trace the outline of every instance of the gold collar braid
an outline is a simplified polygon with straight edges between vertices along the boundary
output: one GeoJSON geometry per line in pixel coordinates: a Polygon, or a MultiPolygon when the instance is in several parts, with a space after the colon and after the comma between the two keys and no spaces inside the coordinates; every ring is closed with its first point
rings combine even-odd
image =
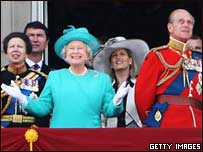
{"type": "Polygon", "coordinates": [[[186,46],[186,43],[184,43],[175,39],[172,37],[171,36],[168,44],[168,46],[176,50],[180,51],[180,53],[185,52],[187,44],[186,46]]]}
{"type": "Polygon", "coordinates": [[[18,68],[17,69],[14,65],[10,64],[9,63],[8,70],[8,71],[16,75],[19,74],[23,73],[23,72],[27,71],[27,68],[25,64],[22,66],[18,68]]]}

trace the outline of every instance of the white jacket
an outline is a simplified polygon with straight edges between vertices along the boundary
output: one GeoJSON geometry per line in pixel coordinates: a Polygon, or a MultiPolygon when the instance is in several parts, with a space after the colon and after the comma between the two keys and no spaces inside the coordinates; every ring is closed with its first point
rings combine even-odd
{"type": "MultiPolygon", "coordinates": [[[[141,126],[142,128],[142,124],[141,121],[137,112],[137,110],[134,99],[134,89],[136,80],[132,80],[131,78],[131,80],[134,84],[134,86],[132,87],[130,87],[127,97],[126,106],[125,118],[126,124],[128,124],[134,120],[140,128],[141,126]]],[[[102,124],[103,122],[102,126],[105,128],[116,128],[117,126],[117,119],[118,121],[117,117],[109,118],[104,118],[102,115],[102,124]]]]}

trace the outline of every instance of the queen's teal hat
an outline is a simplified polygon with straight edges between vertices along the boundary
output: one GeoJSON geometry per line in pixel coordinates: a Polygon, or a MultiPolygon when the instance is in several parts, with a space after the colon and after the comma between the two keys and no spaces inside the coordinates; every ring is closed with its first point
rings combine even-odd
{"type": "Polygon", "coordinates": [[[92,51],[92,52],[94,55],[97,51],[99,47],[99,43],[97,39],[91,34],[89,33],[87,29],[83,27],[79,28],[75,28],[74,26],[70,25],[69,28],[64,30],[63,32],[63,36],[60,37],[56,42],[54,47],[55,49],[56,54],[62,59],[61,52],[64,46],[68,44],[68,43],[72,41],[77,40],[81,41],[88,45],[92,51]]]}

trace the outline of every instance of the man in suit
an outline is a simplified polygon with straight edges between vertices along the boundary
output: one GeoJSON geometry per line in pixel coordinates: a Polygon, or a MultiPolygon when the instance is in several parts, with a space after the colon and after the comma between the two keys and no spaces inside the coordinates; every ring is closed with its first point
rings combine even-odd
{"type": "MultiPolygon", "coordinates": [[[[46,26],[40,22],[38,21],[32,21],[34,22],[30,22],[25,26],[24,31],[24,33],[29,37],[32,47],[32,51],[27,57],[25,61],[26,61],[26,63],[27,67],[44,74],[48,75],[51,69],[48,65],[46,65],[43,59],[43,55],[45,50],[48,45],[49,39],[48,30],[46,26]]],[[[45,117],[44,116],[43,120],[37,119],[37,124],[39,124],[43,123],[44,127],[48,127],[47,122],[50,118],[51,116],[49,115],[45,117]],[[45,121],[46,123],[44,123],[45,121]]],[[[39,95],[41,92],[40,90],[39,95]]]]}
{"type": "Polygon", "coordinates": [[[32,53],[27,56],[26,61],[27,66],[33,69],[38,71],[39,72],[43,72],[46,74],[48,74],[50,70],[50,67],[44,63],[46,62],[43,61],[43,55],[45,50],[48,45],[49,40],[48,31],[47,27],[45,25],[38,21],[34,21],[27,24],[24,30],[24,32],[29,38],[31,42],[32,46],[32,53]]]}
{"type": "Polygon", "coordinates": [[[191,49],[193,51],[202,53],[202,41],[201,37],[197,35],[193,35],[187,42],[188,45],[191,49]]]}

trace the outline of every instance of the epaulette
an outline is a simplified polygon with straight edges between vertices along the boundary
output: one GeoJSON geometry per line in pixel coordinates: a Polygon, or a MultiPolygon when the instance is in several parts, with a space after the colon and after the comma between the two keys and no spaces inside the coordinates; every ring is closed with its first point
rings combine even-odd
{"type": "Polygon", "coordinates": [[[155,52],[160,50],[168,48],[168,45],[165,45],[157,47],[151,49],[151,51],[155,52]]]}
{"type": "Polygon", "coordinates": [[[1,72],[6,70],[5,66],[2,66],[1,68],[1,72]]]}
{"type": "Polygon", "coordinates": [[[40,72],[41,75],[47,79],[48,75],[43,72],[40,72]]]}
{"type": "Polygon", "coordinates": [[[39,72],[35,70],[31,69],[29,69],[29,70],[38,74],[46,78],[47,80],[48,75],[43,72],[39,72]]]}

